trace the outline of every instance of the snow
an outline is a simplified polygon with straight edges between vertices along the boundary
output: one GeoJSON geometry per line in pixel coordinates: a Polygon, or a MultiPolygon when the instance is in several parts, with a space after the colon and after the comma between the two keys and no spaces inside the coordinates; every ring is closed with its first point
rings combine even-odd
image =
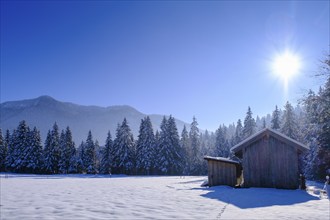
{"type": "Polygon", "coordinates": [[[207,177],[181,177],[177,176],[165,177],[118,176],[84,175],[31,175],[1,174],[1,202],[0,219],[137,219],[329,219],[329,200],[300,190],[284,190],[264,188],[235,189],[225,186],[220,186],[208,188],[200,186],[207,177]]]}
{"type": "Polygon", "coordinates": [[[236,164],[240,164],[238,163],[240,162],[232,160],[228,158],[220,157],[205,156],[204,155],[204,159],[208,160],[208,159],[212,160],[216,160],[219,161],[232,163],[236,164]]]}

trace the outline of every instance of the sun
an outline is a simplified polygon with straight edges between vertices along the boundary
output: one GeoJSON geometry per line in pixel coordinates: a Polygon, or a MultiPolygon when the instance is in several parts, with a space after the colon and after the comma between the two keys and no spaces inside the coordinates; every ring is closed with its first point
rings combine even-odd
{"type": "Polygon", "coordinates": [[[298,74],[301,66],[301,63],[298,55],[296,55],[289,51],[286,51],[285,53],[277,55],[274,60],[273,63],[273,72],[279,77],[287,84],[290,79],[297,74],[298,74]]]}

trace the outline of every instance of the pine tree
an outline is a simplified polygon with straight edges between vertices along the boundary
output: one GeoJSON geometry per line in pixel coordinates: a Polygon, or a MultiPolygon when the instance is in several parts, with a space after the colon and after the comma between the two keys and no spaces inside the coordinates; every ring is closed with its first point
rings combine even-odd
{"type": "Polygon", "coordinates": [[[305,173],[307,178],[312,179],[318,179],[320,175],[319,170],[319,162],[318,158],[319,146],[316,136],[317,137],[319,132],[318,119],[319,121],[318,111],[319,105],[318,96],[314,92],[310,90],[307,96],[304,100],[305,114],[305,126],[303,126],[303,133],[305,137],[305,140],[308,144],[310,150],[305,159],[306,163],[305,173]]]}
{"type": "Polygon", "coordinates": [[[79,173],[78,168],[78,164],[79,158],[76,147],[74,150],[74,152],[70,160],[70,164],[68,172],[71,173],[79,173]]]}
{"type": "Polygon", "coordinates": [[[234,144],[236,144],[240,143],[243,139],[243,128],[241,120],[239,119],[236,126],[234,141],[234,144]]]}
{"type": "Polygon", "coordinates": [[[32,173],[39,173],[42,171],[43,161],[43,156],[41,140],[40,133],[35,126],[34,129],[30,132],[29,133],[29,144],[27,148],[25,148],[24,155],[24,168],[25,172],[32,173]]]}
{"type": "Polygon", "coordinates": [[[13,152],[11,152],[12,156],[11,170],[15,172],[26,172],[25,167],[25,157],[26,149],[29,148],[29,137],[30,129],[29,127],[24,120],[19,123],[19,124],[15,133],[15,135],[13,138],[13,142],[11,143],[13,148],[13,152]]]}
{"type": "Polygon", "coordinates": [[[64,174],[67,173],[68,167],[67,169],[66,162],[68,159],[66,157],[67,152],[66,145],[65,134],[64,130],[62,130],[60,135],[59,144],[59,156],[60,154],[59,161],[59,172],[64,174]]]}
{"type": "Polygon", "coordinates": [[[243,134],[243,138],[245,139],[254,134],[256,130],[256,123],[253,117],[252,116],[252,112],[250,107],[248,107],[248,110],[244,121],[243,134]]]}
{"type": "Polygon", "coordinates": [[[44,154],[44,164],[46,172],[55,174],[59,173],[59,169],[60,151],[60,146],[59,140],[60,138],[59,133],[59,129],[57,123],[54,123],[53,128],[50,132],[49,130],[47,136],[45,143],[44,154]]]}
{"type": "Polygon", "coordinates": [[[197,118],[193,117],[193,121],[191,124],[189,135],[190,144],[189,157],[190,170],[190,174],[194,175],[198,175],[200,173],[200,169],[202,161],[201,162],[202,159],[200,153],[200,137],[197,120],[195,119],[197,118]]]}
{"type": "Polygon", "coordinates": [[[76,162],[76,153],[75,144],[72,139],[72,133],[69,127],[67,127],[66,130],[61,132],[59,144],[60,157],[59,164],[59,171],[62,173],[66,173],[75,172],[76,162]]]}
{"type": "Polygon", "coordinates": [[[0,172],[6,171],[5,170],[6,166],[5,165],[7,153],[7,145],[5,140],[2,134],[2,131],[0,127],[0,172]]]}
{"type": "Polygon", "coordinates": [[[9,145],[11,141],[11,135],[9,129],[6,130],[5,139],[5,144],[6,154],[4,163],[5,167],[5,171],[7,171],[7,160],[9,153],[9,145]]]}
{"type": "Polygon", "coordinates": [[[183,173],[185,175],[189,175],[190,173],[190,160],[189,158],[190,146],[188,133],[185,124],[184,126],[181,135],[180,144],[183,151],[183,162],[184,166],[183,173]]]}
{"type": "Polygon", "coordinates": [[[259,116],[257,115],[255,122],[256,120],[256,130],[258,130],[258,131],[262,129],[262,122],[259,116]]]}
{"type": "Polygon", "coordinates": [[[322,64],[319,74],[327,77],[325,81],[324,87],[320,87],[319,91],[317,95],[314,92],[310,91],[304,101],[306,112],[307,123],[303,126],[303,132],[305,137],[309,144],[310,150],[306,158],[306,173],[308,177],[312,179],[323,180],[325,176],[330,174],[330,54],[322,64]]]}
{"type": "Polygon", "coordinates": [[[122,124],[117,127],[116,136],[115,140],[114,141],[114,160],[113,162],[114,172],[119,173],[129,174],[133,172],[134,160],[133,156],[134,154],[134,142],[133,135],[129,126],[125,117],[122,123],[122,124]]]}
{"type": "Polygon", "coordinates": [[[155,148],[155,139],[151,122],[149,116],[148,116],[141,120],[141,121],[138,139],[136,147],[136,167],[138,171],[138,173],[143,174],[150,174],[150,170],[152,169],[154,162],[154,157],[153,159],[155,148]]]}
{"type": "Polygon", "coordinates": [[[51,144],[53,149],[54,149],[53,153],[54,159],[54,173],[59,173],[59,160],[60,156],[59,147],[59,129],[57,123],[55,123],[52,130],[51,134],[52,136],[52,140],[51,144]]]}
{"type": "Polygon", "coordinates": [[[113,157],[113,142],[112,140],[110,131],[108,131],[107,137],[106,141],[105,146],[102,151],[102,154],[100,168],[100,173],[105,174],[111,174],[111,169],[113,157]]]}
{"type": "Polygon", "coordinates": [[[180,146],[180,142],[175,120],[171,115],[167,121],[165,115],[161,124],[161,129],[158,148],[159,148],[157,162],[158,160],[158,168],[161,174],[173,175],[178,174],[182,174],[183,168],[183,151],[180,146]]]}
{"type": "Polygon", "coordinates": [[[216,148],[215,146],[216,152],[216,156],[225,157],[225,158],[229,157],[230,153],[229,143],[226,137],[227,135],[226,128],[223,124],[223,126],[220,125],[216,132],[216,148]]]}
{"type": "Polygon", "coordinates": [[[97,170],[96,169],[96,155],[95,146],[92,135],[91,131],[89,131],[87,139],[85,145],[85,164],[86,172],[90,174],[95,174],[97,170]]]}
{"type": "Polygon", "coordinates": [[[275,109],[272,114],[271,127],[271,128],[275,130],[279,130],[280,128],[280,111],[277,106],[276,104],[275,109]]]}
{"type": "Polygon", "coordinates": [[[172,163],[170,163],[170,174],[174,175],[176,174],[180,174],[181,176],[183,169],[183,151],[180,145],[180,140],[177,128],[174,117],[170,116],[167,122],[168,122],[168,127],[167,125],[169,137],[168,135],[171,150],[172,148],[172,163]]]}
{"type": "Polygon", "coordinates": [[[211,150],[211,137],[207,129],[205,132],[200,134],[201,152],[201,163],[200,174],[203,175],[207,175],[207,163],[203,158],[203,156],[210,155],[212,155],[213,154],[211,150]]]}
{"type": "Polygon", "coordinates": [[[159,174],[161,173],[158,159],[160,158],[160,132],[157,130],[156,129],[155,136],[155,148],[153,156],[153,161],[152,174],[159,174]]]}
{"type": "Polygon", "coordinates": [[[14,129],[11,135],[7,133],[6,137],[7,147],[8,150],[7,153],[5,165],[7,170],[12,172],[15,171],[14,168],[15,157],[14,152],[15,154],[15,148],[17,141],[17,133],[16,129],[14,129]]]}
{"type": "Polygon", "coordinates": [[[262,121],[262,129],[265,129],[267,127],[266,122],[266,120],[263,116],[262,121]]]}
{"type": "Polygon", "coordinates": [[[98,140],[95,140],[94,144],[95,148],[95,169],[97,173],[98,173],[100,169],[101,157],[102,157],[101,154],[102,148],[99,144],[98,140]]]}
{"type": "Polygon", "coordinates": [[[297,137],[298,127],[296,122],[296,118],[293,107],[292,106],[289,102],[287,102],[284,108],[283,116],[282,117],[282,121],[281,132],[291,138],[297,140],[298,135],[297,137]]]}
{"type": "Polygon", "coordinates": [[[86,172],[86,168],[85,166],[86,162],[85,157],[85,143],[82,141],[77,150],[77,155],[76,153],[77,160],[76,158],[77,164],[77,171],[78,173],[82,173],[86,172]]]}
{"type": "Polygon", "coordinates": [[[317,139],[319,143],[320,148],[318,153],[319,163],[319,176],[325,176],[326,174],[330,175],[330,54],[323,63],[324,74],[327,76],[327,79],[323,89],[319,94],[319,120],[318,122],[320,130],[317,139]]]}
{"type": "Polygon", "coordinates": [[[168,127],[167,118],[164,116],[161,123],[160,128],[159,136],[158,140],[157,151],[158,152],[157,157],[157,170],[158,170],[160,174],[168,174],[169,170],[169,157],[168,155],[170,151],[169,150],[169,143],[168,136],[167,131],[168,133],[167,125],[168,127]]]}
{"type": "Polygon", "coordinates": [[[202,145],[201,152],[202,152],[202,156],[209,155],[214,155],[215,139],[214,133],[207,130],[206,130],[203,135],[200,136],[201,141],[200,141],[202,145]]]}
{"type": "Polygon", "coordinates": [[[52,173],[54,172],[53,159],[53,150],[51,145],[52,139],[51,135],[51,131],[49,130],[47,134],[47,135],[44,146],[44,169],[46,173],[52,173]]]}

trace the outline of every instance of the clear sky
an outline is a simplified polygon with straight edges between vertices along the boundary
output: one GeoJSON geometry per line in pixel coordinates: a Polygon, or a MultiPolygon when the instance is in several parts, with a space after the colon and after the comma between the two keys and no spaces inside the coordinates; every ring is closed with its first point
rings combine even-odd
{"type": "Polygon", "coordinates": [[[33,98],[43,95],[49,95],[61,101],[67,101],[79,104],[105,106],[127,104],[146,114],[170,114],[189,123],[195,115],[200,128],[213,131],[221,124],[236,123],[239,118],[244,119],[248,106],[252,109],[254,116],[262,116],[273,111],[276,104],[282,109],[287,99],[294,104],[310,88],[316,90],[322,83],[311,76],[316,72],[320,61],[329,50],[329,1],[154,1],[1,1],[1,102],[33,98]],[[290,79],[286,93],[282,80],[273,73],[272,67],[275,57],[289,51],[299,58],[301,65],[300,72],[290,79]]]}

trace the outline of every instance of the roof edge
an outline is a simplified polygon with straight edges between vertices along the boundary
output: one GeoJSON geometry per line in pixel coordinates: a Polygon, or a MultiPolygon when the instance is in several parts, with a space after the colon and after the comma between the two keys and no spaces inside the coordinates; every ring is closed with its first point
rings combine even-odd
{"type": "Polygon", "coordinates": [[[204,156],[204,159],[207,160],[219,161],[227,163],[237,164],[241,164],[237,161],[235,161],[228,158],[220,157],[204,156]]]}
{"type": "Polygon", "coordinates": [[[252,142],[256,141],[257,137],[266,132],[269,132],[269,134],[274,136],[275,135],[279,136],[283,138],[292,144],[296,146],[298,146],[299,150],[303,151],[305,150],[309,150],[309,148],[305,145],[283,134],[273,129],[269,128],[265,128],[258,132],[246,139],[232,147],[230,150],[235,153],[239,151],[243,148],[245,147],[243,146],[249,143],[249,142],[254,143],[252,142]]]}

